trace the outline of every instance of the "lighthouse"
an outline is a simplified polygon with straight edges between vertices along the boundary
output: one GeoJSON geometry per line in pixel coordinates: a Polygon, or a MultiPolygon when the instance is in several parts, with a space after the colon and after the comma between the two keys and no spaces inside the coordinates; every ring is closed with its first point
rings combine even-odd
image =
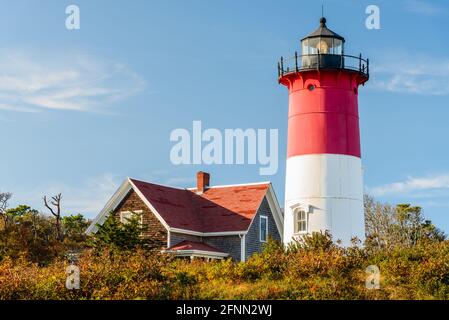
{"type": "Polygon", "coordinates": [[[349,245],[352,238],[356,237],[363,241],[365,237],[365,229],[363,203],[363,185],[360,138],[358,104],[359,87],[369,80],[369,59],[363,59],[361,54],[356,56],[345,54],[345,38],[327,28],[326,19],[321,17],[319,28],[301,40],[301,53],[296,52],[292,58],[281,58],[278,64],[279,83],[287,87],[289,94],[288,131],[284,218],[284,240],[286,244],[305,235],[315,232],[330,232],[334,241],[341,240],[343,245],[349,245]]]}

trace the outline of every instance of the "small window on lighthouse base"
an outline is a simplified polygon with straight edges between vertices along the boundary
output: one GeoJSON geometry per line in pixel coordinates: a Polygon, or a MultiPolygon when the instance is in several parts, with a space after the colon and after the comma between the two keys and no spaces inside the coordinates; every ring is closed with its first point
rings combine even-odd
{"type": "Polygon", "coordinates": [[[294,212],[294,233],[296,234],[303,233],[307,233],[308,215],[303,209],[297,208],[294,212]]]}

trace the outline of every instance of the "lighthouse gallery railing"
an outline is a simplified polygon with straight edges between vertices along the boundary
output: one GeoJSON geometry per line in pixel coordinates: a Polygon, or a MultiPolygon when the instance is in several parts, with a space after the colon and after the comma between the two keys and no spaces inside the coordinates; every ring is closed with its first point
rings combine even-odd
{"type": "Polygon", "coordinates": [[[363,59],[360,53],[358,57],[349,55],[317,54],[299,55],[295,52],[295,56],[290,58],[283,58],[282,56],[278,64],[278,77],[281,77],[287,74],[301,71],[325,69],[342,69],[356,71],[369,78],[369,59],[363,59]]]}

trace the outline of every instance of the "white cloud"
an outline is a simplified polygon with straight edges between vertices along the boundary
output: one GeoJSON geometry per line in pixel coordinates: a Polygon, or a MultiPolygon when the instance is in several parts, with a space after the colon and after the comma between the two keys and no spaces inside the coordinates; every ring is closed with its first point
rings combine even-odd
{"type": "Polygon", "coordinates": [[[428,1],[416,0],[409,0],[405,1],[405,9],[410,12],[423,15],[430,16],[434,16],[440,14],[440,13],[445,10],[440,6],[437,5],[433,3],[429,3],[428,1]]]}
{"type": "Polygon", "coordinates": [[[60,56],[50,55],[45,57],[34,55],[29,55],[18,52],[0,54],[0,110],[23,112],[35,112],[47,109],[86,111],[102,112],[109,108],[116,102],[141,91],[145,85],[145,81],[137,74],[124,65],[116,62],[96,59],[91,56],[81,55],[66,55],[60,56]]]}
{"type": "Polygon", "coordinates": [[[389,54],[377,60],[380,61],[372,66],[372,86],[376,89],[400,93],[404,93],[424,95],[449,95],[449,59],[440,57],[433,57],[408,54],[401,52],[402,53],[389,54]]]}
{"type": "Polygon", "coordinates": [[[374,196],[380,196],[409,195],[414,193],[416,197],[427,198],[436,197],[441,196],[441,191],[444,191],[449,188],[449,174],[443,174],[434,176],[416,178],[410,177],[404,181],[387,184],[371,188],[367,188],[368,193],[374,196]]]}

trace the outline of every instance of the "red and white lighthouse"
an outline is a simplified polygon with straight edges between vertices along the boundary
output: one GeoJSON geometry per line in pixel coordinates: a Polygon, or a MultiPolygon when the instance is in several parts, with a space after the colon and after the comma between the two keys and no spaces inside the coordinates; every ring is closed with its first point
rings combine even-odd
{"type": "Polygon", "coordinates": [[[284,226],[284,242],[288,243],[302,235],[314,232],[330,232],[335,240],[341,240],[344,245],[348,245],[354,236],[364,241],[365,233],[363,202],[363,186],[358,107],[358,87],[369,79],[369,61],[360,56],[350,56],[345,54],[344,47],[345,39],[327,28],[324,16],[317,30],[301,40],[302,52],[289,59],[281,59],[278,66],[279,82],[289,89],[289,107],[284,226]]]}

